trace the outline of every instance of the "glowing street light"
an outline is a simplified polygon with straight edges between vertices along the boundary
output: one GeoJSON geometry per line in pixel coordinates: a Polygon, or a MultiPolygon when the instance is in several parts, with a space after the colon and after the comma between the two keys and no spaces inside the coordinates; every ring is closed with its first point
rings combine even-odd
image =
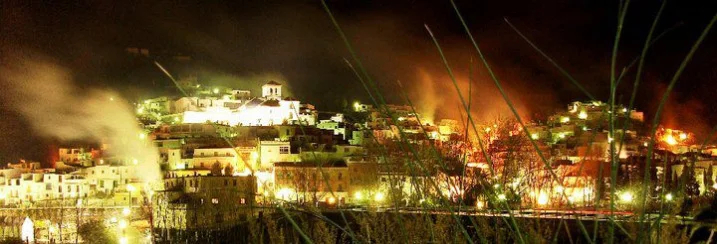
{"type": "Polygon", "coordinates": [[[144,133],[139,133],[139,136],[138,136],[140,140],[142,140],[146,139],[146,134],[144,133]]]}
{"type": "Polygon", "coordinates": [[[128,238],[126,237],[121,237],[119,240],[119,244],[128,244],[128,238]]]}
{"type": "Polygon", "coordinates": [[[485,207],[485,202],[481,200],[477,200],[476,203],[476,208],[479,209],[484,209],[485,207]]]}
{"type": "Polygon", "coordinates": [[[330,197],[328,200],[328,204],[332,205],[335,204],[336,200],[334,197],[330,197]]]}
{"type": "Polygon", "coordinates": [[[547,194],[543,193],[545,192],[540,192],[538,196],[537,203],[542,206],[543,206],[547,204],[549,199],[548,198],[547,194]]]}
{"type": "Polygon", "coordinates": [[[581,111],[578,115],[579,120],[580,119],[584,119],[583,120],[587,119],[588,115],[585,111],[581,111]]]}
{"type": "Polygon", "coordinates": [[[672,201],[673,199],[673,195],[671,193],[667,193],[665,196],[665,200],[668,201],[672,201]]]}
{"type": "Polygon", "coordinates": [[[125,216],[129,216],[131,212],[130,208],[129,207],[125,207],[124,209],[123,207],[122,214],[125,216]]]}
{"type": "Polygon", "coordinates": [[[687,135],[686,133],[680,133],[679,137],[681,141],[682,140],[686,140],[688,136],[687,135]]]}
{"type": "Polygon", "coordinates": [[[378,202],[382,202],[383,201],[385,197],[383,193],[382,192],[379,192],[374,196],[374,200],[378,202]]]}
{"type": "Polygon", "coordinates": [[[630,203],[632,202],[634,197],[631,192],[627,191],[625,192],[623,192],[619,197],[621,202],[622,201],[624,203],[630,203]]]}
{"type": "Polygon", "coordinates": [[[120,220],[118,225],[121,230],[126,229],[128,225],[127,221],[123,219],[121,220],[120,220]]]}
{"type": "Polygon", "coordinates": [[[354,195],[354,199],[357,200],[362,200],[363,196],[361,192],[355,192],[354,195]]]}

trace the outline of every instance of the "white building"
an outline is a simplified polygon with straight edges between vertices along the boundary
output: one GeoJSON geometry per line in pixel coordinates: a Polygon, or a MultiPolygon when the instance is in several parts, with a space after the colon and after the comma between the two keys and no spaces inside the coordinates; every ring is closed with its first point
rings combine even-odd
{"type": "Polygon", "coordinates": [[[301,161],[299,154],[292,154],[290,148],[290,142],[286,141],[261,141],[260,144],[259,156],[260,160],[260,170],[268,170],[272,169],[275,162],[297,162],[301,161]]]}
{"type": "Polygon", "coordinates": [[[211,122],[220,124],[252,126],[262,126],[286,124],[298,124],[300,119],[305,120],[302,123],[314,122],[307,119],[302,118],[303,111],[300,112],[300,102],[291,98],[282,98],[282,85],[274,81],[271,81],[262,86],[262,97],[247,99],[248,95],[248,91],[242,91],[238,90],[232,91],[234,96],[228,95],[220,97],[207,97],[203,98],[195,97],[185,97],[180,99],[175,102],[175,112],[182,114],[182,123],[200,123],[211,122]],[[239,95],[242,99],[236,99],[239,95]]]}

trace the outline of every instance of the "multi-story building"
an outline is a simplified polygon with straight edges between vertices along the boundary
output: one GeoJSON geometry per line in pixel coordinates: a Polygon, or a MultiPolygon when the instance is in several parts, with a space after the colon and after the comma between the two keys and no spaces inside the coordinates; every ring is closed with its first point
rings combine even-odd
{"type": "Polygon", "coordinates": [[[315,203],[323,203],[331,205],[346,202],[348,196],[349,182],[349,172],[348,167],[345,161],[317,162],[280,162],[274,163],[275,196],[278,200],[315,203]]]}
{"type": "Polygon", "coordinates": [[[247,216],[252,214],[252,208],[255,204],[256,190],[257,183],[255,177],[251,176],[189,176],[185,177],[172,177],[164,179],[162,190],[156,191],[153,200],[153,227],[160,232],[193,231],[197,232],[234,226],[241,220],[245,220],[247,216]]]}

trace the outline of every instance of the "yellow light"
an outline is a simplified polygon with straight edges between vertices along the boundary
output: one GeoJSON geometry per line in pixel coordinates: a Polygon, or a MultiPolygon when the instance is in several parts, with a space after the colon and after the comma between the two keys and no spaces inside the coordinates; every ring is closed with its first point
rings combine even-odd
{"type": "Polygon", "coordinates": [[[213,91],[214,94],[218,94],[219,93],[219,89],[218,88],[214,88],[213,91]]]}
{"type": "Polygon", "coordinates": [[[142,114],[144,112],[144,108],[140,107],[137,109],[137,113],[140,114],[142,114]]]}
{"type": "Polygon", "coordinates": [[[500,193],[497,197],[499,201],[503,201],[507,199],[506,196],[506,195],[501,193],[501,195],[500,193]]]}
{"type": "Polygon", "coordinates": [[[282,199],[286,200],[290,198],[293,194],[293,190],[289,188],[282,188],[276,193],[276,197],[282,199]]]}
{"type": "Polygon", "coordinates": [[[120,229],[124,229],[127,228],[127,224],[126,220],[122,219],[123,220],[120,220],[118,225],[120,229]]]}
{"type": "Polygon", "coordinates": [[[332,204],[331,205],[335,204],[336,200],[334,197],[330,197],[328,200],[328,204],[332,204]]]}
{"type": "Polygon", "coordinates": [[[55,227],[51,225],[50,225],[48,230],[50,233],[54,233],[55,231],[55,227]]]}
{"type": "Polygon", "coordinates": [[[104,164],[104,160],[102,159],[100,159],[99,162],[99,164],[104,164]]]}
{"type": "Polygon", "coordinates": [[[534,141],[535,140],[539,139],[539,134],[535,133],[533,133],[532,135],[531,133],[531,137],[534,141]]]}
{"type": "Polygon", "coordinates": [[[136,189],[133,185],[129,184],[128,183],[126,187],[127,191],[132,192],[136,190],[136,189]]]}
{"type": "Polygon", "coordinates": [[[180,118],[178,117],[174,117],[173,121],[174,119],[174,122],[179,122],[180,120],[180,118]]]}
{"type": "Polygon", "coordinates": [[[355,192],[354,195],[354,199],[357,200],[362,200],[363,196],[361,192],[355,192]]]}
{"type": "Polygon", "coordinates": [[[110,222],[114,223],[117,222],[117,218],[116,217],[112,217],[110,220],[110,222]]]}
{"type": "Polygon", "coordinates": [[[559,185],[555,187],[554,191],[557,193],[562,193],[564,190],[565,189],[561,186],[559,185]]]}
{"type": "Polygon", "coordinates": [[[538,196],[537,203],[542,206],[547,204],[549,199],[548,198],[547,194],[543,193],[545,192],[540,192],[538,196]]]}
{"type": "Polygon", "coordinates": [[[677,143],[677,142],[674,137],[670,134],[668,134],[665,139],[665,142],[670,145],[676,145],[677,143]]]}
{"type": "Polygon", "coordinates": [[[491,131],[491,128],[490,127],[486,127],[485,130],[486,134],[487,133],[491,131]]]}
{"type": "Polygon", "coordinates": [[[585,111],[581,111],[578,115],[578,118],[583,119],[587,119],[588,115],[585,111]]]}
{"type": "Polygon", "coordinates": [[[6,194],[4,192],[0,192],[0,199],[5,199],[6,198],[6,194]]]}
{"type": "Polygon", "coordinates": [[[686,140],[688,136],[687,135],[686,133],[680,133],[679,137],[681,141],[682,140],[686,140]]]}
{"type": "Polygon", "coordinates": [[[496,189],[500,187],[500,184],[495,184],[492,186],[496,189]]]}
{"type": "Polygon", "coordinates": [[[125,207],[124,209],[123,207],[122,213],[125,217],[126,216],[130,215],[131,211],[129,208],[130,207],[125,207]]]}
{"type": "Polygon", "coordinates": [[[564,139],[565,138],[565,134],[563,133],[559,133],[558,136],[559,138],[564,139]]]}
{"type": "Polygon", "coordinates": [[[627,111],[627,108],[623,108],[622,111],[624,113],[628,112],[627,111]]]}
{"type": "Polygon", "coordinates": [[[624,192],[619,196],[620,200],[624,203],[629,203],[633,201],[633,196],[631,192],[625,191],[627,192],[624,192]]]}
{"type": "Polygon", "coordinates": [[[485,207],[485,202],[481,200],[477,200],[476,203],[476,208],[479,209],[484,209],[485,207]]]}
{"type": "Polygon", "coordinates": [[[562,123],[566,123],[570,122],[570,117],[561,117],[560,122],[562,123]]]}
{"type": "Polygon", "coordinates": [[[669,193],[665,195],[665,200],[668,201],[672,201],[673,199],[673,195],[670,193],[669,193]]]}
{"type": "Polygon", "coordinates": [[[128,240],[127,237],[121,237],[119,240],[119,244],[128,244],[128,240]]]}
{"type": "Polygon", "coordinates": [[[142,133],[139,133],[139,139],[142,140],[146,139],[146,134],[142,133]]]}
{"type": "Polygon", "coordinates": [[[138,164],[138,160],[137,159],[133,159],[132,162],[135,166],[136,165],[138,164]]]}
{"type": "Polygon", "coordinates": [[[356,111],[360,110],[360,103],[359,102],[355,102],[354,105],[354,107],[356,111]]]}
{"type": "Polygon", "coordinates": [[[110,101],[114,101],[114,98],[112,97],[109,98],[110,101]]]}
{"type": "Polygon", "coordinates": [[[717,183],[714,183],[712,186],[713,189],[717,189],[717,183]]]}
{"type": "Polygon", "coordinates": [[[383,193],[381,192],[379,192],[375,194],[374,199],[375,201],[379,202],[383,201],[385,197],[383,193]]]}

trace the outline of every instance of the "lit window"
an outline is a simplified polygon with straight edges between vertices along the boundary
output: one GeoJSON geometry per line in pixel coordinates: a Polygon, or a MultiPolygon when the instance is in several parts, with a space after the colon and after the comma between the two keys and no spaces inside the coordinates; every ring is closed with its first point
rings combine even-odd
{"type": "Polygon", "coordinates": [[[216,198],[212,198],[212,203],[214,204],[218,204],[219,202],[220,201],[216,198]]]}
{"type": "Polygon", "coordinates": [[[241,198],[240,201],[241,204],[246,204],[246,199],[245,198],[241,198]]]}

